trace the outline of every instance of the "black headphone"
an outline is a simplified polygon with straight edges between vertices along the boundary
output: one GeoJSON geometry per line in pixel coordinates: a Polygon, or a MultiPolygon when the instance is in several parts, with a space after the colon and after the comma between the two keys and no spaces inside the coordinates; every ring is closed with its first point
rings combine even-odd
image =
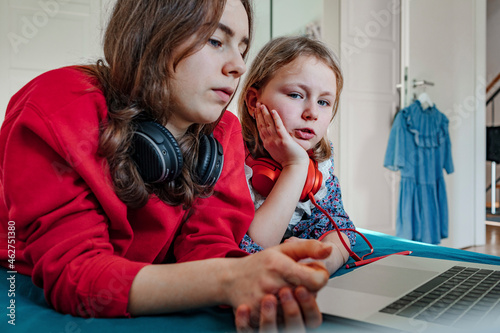
{"type": "MultiPolygon", "coordinates": [[[[149,183],[158,183],[171,181],[178,177],[181,172],[183,165],[183,157],[179,146],[173,135],[165,127],[154,121],[147,120],[136,123],[137,127],[132,140],[132,152],[131,156],[144,182],[149,183]]],[[[198,163],[196,169],[197,183],[201,185],[214,186],[221,174],[223,165],[223,149],[221,144],[211,135],[200,135],[198,163]]]]}

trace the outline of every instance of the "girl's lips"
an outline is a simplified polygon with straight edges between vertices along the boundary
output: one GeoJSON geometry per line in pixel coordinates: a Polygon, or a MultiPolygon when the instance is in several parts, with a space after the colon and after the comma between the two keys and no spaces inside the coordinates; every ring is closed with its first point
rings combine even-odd
{"type": "Polygon", "coordinates": [[[315,134],[313,130],[311,129],[299,129],[295,130],[295,137],[299,139],[305,140],[309,140],[315,137],[315,134]]]}
{"type": "Polygon", "coordinates": [[[225,88],[219,88],[217,89],[213,89],[213,90],[220,98],[224,103],[228,103],[232,95],[232,90],[225,88]]]}

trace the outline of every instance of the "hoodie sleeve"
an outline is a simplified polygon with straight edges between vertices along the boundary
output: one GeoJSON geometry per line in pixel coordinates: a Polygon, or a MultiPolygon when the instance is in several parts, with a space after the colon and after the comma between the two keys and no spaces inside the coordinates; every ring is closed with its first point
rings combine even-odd
{"type": "MultiPolygon", "coordinates": [[[[0,135],[0,157],[3,206],[10,220],[15,221],[16,229],[16,241],[20,249],[19,257],[31,270],[33,282],[44,290],[47,302],[59,312],[84,317],[114,317],[127,316],[128,295],[133,280],[138,272],[147,263],[133,262],[122,257],[131,236],[130,226],[126,226],[126,208],[112,191],[103,161],[97,154],[99,121],[99,112],[105,112],[105,104],[102,98],[87,94],[70,100],[59,91],[57,96],[52,96],[48,93],[37,97],[36,87],[31,85],[32,92],[10,104],[0,135]],[[112,243],[111,236],[119,241],[112,243]],[[114,218],[115,223],[110,221],[110,216],[114,218]]],[[[49,84],[54,81],[46,79],[39,84],[49,84]]]]}

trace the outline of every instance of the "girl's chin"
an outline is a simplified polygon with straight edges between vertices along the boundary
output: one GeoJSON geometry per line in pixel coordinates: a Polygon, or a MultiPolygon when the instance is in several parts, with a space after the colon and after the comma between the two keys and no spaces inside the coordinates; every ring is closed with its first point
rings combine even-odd
{"type": "Polygon", "coordinates": [[[204,119],[200,119],[199,122],[200,123],[204,124],[208,124],[216,122],[220,117],[225,110],[220,111],[219,109],[218,112],[215,112],[211,115],[213,116],[205,117],[204,119]]]}
{"type": "Polygon", "coordinates": [[[309,143],[310,142],[296,141],[304,150],[308,151],[313,148],[309,143]]]}

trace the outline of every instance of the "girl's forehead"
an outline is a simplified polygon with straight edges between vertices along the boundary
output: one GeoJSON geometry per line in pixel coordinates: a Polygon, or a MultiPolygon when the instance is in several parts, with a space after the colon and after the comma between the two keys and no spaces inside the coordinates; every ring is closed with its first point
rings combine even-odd
{"type": "Polygon", "coordinates": [[[272,90],[298,86],[309,91],[313,91],[323,95],[330,95],[335,96],[337,92],[336,72],[325,61],[314,56],[306,55],[298,57],[275,71],[261,88],[262,92],[269,88],[272,90]]]}
{"type": "Polygon", "coordinates": [[[312,55],[300,55],[290,62],[277,69],[270,79],[277,78],[283,78],[298,76],[307,73],[307,71],[314,70],[331,71],[333,74],[333,71],[328,64],[324,61],[312,55]]]}
{"type": "Polygon", "coordinates": [[[241,0],[228,0],[225,5],[224,10],[219,23],[223,25],[228,33],[233,37],[240,37],[245,40],[248,45],[249,31],[249,18],[245,8],[241,0]]]}

